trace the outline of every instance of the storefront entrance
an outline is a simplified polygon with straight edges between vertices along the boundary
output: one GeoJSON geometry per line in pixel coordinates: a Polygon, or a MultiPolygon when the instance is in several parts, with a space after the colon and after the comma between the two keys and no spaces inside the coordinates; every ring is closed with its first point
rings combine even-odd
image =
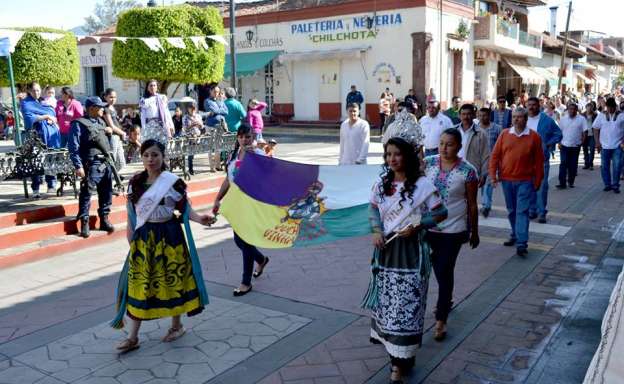
{"type": "MultiPolygon", "coordinates": [[[[365,108],[366,99],[373,100],[374,96],[364,94],[365,86],[366,83],[365,76],[360,59],[343,59],[341,62],[340,74],[341,98],[341,116],[343,120],[347,118],[346,111],[346,98],[351,86],[355,85],[359,91],[363,94],[365,100],[361,107],[365,108]]],[[[365,118],[365,109],[360,114],[362,118],[365,118]]]]}

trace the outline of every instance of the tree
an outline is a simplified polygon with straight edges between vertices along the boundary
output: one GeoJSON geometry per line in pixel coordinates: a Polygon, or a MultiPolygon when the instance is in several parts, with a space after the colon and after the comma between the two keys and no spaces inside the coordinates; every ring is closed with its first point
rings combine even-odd
{"type": "Polygon", "coordinates": [[[92,34],[105,29],[115,24],[120,13],[128,9],[139,7],[140,3],[135,0],[105,0],[95,5],[94,16],[85,17],[85,24],[84,29],[90,34],[92,34]]]}
{"type": "MultiPolygon", "coordinates": [[[[186,49],[175,48],[162,38],[160,41],[165,51],[151,51],[143,41],[129,38],[126,42],[114,41],[112,59],[113,74],[121,78],[141,80],[155,79],[159,81],[160,92],[165,94],[171,82],[181,82],[201,84],[220,81],[223,76],[225,53],[225,48],[222,44],[207,38],[203,38],[209,49],[197,48],[190,38],[184,38],[186,49]]],[[[120,15],[117,25],[117,35],[123,37],[182,37],[216,35],[222,35],[224,31],[222,19],[217,9],[212,7],[202,8],[186,4],[176,6],[133,9],[126,11],[120,15]]]]}
{"type": "MultiPolygon", "coordinates": [[[[12,56],[15,81],[23,89],[23,85],[33,81],[37,81],[44,86],[49,85],[68,85],[77,84],[79,80],[79,55],[75,36],[68,32],[47,28],[34,27],[21,29],[26,32],[19,41],[12,56]],[[54,40],[48,40],[33,32],[48,32],[62,34],[61,38],[54,40]]],[[[9,86],[8,71],[6,60],[0,60],[0,86],[9,86]]]]}

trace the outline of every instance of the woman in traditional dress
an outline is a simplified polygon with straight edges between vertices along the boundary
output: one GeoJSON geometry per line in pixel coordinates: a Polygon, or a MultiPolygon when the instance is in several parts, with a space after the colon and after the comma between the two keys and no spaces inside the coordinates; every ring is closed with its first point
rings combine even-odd
{"type": "Polygon", "coordinates": [[[172,317],[171,327],[162,340],[168,342],[175,340],[182,336],[186,331],[181,322],[180,316],[185,313],[190,316],[200,313],[208,303],[208,299],[195,246],[190,228],[190,220],[209,226],[216,221],[213,215],[200,215],[193,210],[187,197],[186,184],[175,175],[165,170],[164,156],[165,150],[163,144],[155,140],[147,140],[141,146],[141,156],[145,170],[131,178],[128,190],[128,218],[127,237],[130,244],[130,249],[120,277],[117,294],[117,315],[111,324],[114,328],[122,328],[125,313],[131,318],[131,323],[128,338],[118,345],[117,349],[124,352],[139,348],[138,332],[142,321],[168,317],[172,317]],[[173,215],[176,210],[182,214],[179,220],[173,215]],[[180,220],[184,223],[185,228],[183,232],[180,220]]]}
{"type": "Polygon", "coordinates": [[[111,88],[107,88],[102,95],[103,100],[108,104],[104,111],[104,119],[107,125],[112,128],[113,133],[110,139],[113,157],[116,169],[119,172],[126,164],[123,143],[126,139],[126,134],[122,127],[116,110],[114,106],[117,100],[117,95],[115,90],[111,88]]]}
{"type": "MultiPolygon", "coordinates": [[[[254,146],[254,136],[250,126],[244,121],[238,129],[236,146],[230,158],[226,168],[227,177],[224,181],[217,196],[213,209],[213,213],[218,213],[221,201],[229,189],[231,183],[234,179],[247,152],[253,152],[260,155],[265,155],[264,151],[259,149],[254,146]]],[[[252,290],[251,277],[257,278],[261,276],[265,268],[269,261],[269,258],[265,256],[254,246],[247,243],[235,232],[234,235],[234,240],[237,246],[241,250],[243,257],[243,270],[242,281],[238,288],[233,291],[233,296],[242,296],[248,293],[252,290]],[[258,265],[254,272],[254,261],[258,265]]]]}
{"type": "Polygon", "coordinates": [[[373,310],[371,330],[371,342],[383,344],[391,358],[391,383],[402,383],[401,378],[414,365],[414,356],[422,341],[430,265],[427,245],[423,240],[426,229],[431,228],[446,218],[446,210],[435,187],[422,173],[415,143],[401,133],[388,140],[385,146],[383,172],[380,180],[373,186],[370,209],[370,218],[375,249],[373,261],[373,275],[364,306],[373,310]]]}
{"type": "Polygon", "coordinates": [[[477,193],[479,181],[476,169],[470,163],[458,156],[462,141],[462,136],[458,129],[451,128],[444,131],[440,138],[439,155],[425,158],[425,172],[427,177],[437,188],[448,211],[448,217],[434,228],[428,229],[427,240],[431,247],[431,258],[434,271],[439,288],[437,304],[435,313],[436,323],[434,339],[441,342],[446,336],[446,329],[447,319],[452,306],[452,297],[454,285],[454,270],[459,251],[464,243],[469,242],[472,248],[479,246],[477,193]]]}
{"type": "Polygon", "coordinates": [[[145,90],[139,104],[141,123],[141,136],[146,140],[152,139],[157,140],[166,145],[168,141],[174,135],[175,130],[172,118],[167,106],[167,97],[157,93],[158,87],[157,81],[152,79],[147,82],[145,90]]]}

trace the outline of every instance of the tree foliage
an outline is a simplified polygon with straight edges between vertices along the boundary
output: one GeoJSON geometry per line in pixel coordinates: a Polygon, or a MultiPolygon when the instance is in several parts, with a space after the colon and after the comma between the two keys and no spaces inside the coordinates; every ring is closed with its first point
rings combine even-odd
{"type": "MultiPolygon", "coordinates": [[[[44,86],[49,85],[72,85],[78,83],[80,70],[78,49],[75,36],[71,33],[60,30],[36,27],[20,29],[26,32],[17,44],[12,59],[15,82],[19,84],[25,84],[33,81],[37,81],[44,86]],[[48,40],[33,32],[48,32],[65,35],[57,40],[48,40]]],[[[0,60],[0,86],[9,86],[7,60],[0,60]]]]}
{"type": "MultiPolygon", "coordinates": [[[[206,38],[208,49],[196,47],[190,38],[184,38],[186,49],[175,48],[164,40],[160,40],[165,51],[151,51],[143,41],[129,38],[125,43],[117,40],[114,44],[112,58],[113,74],[121,78],[141,80],[156,79],[160,81],[161,92],[165,92],[170,82],[200,83],[217,82],[223,78],[225,48],[222,44],[206,38]]],[[[223,35],[223,21],[217,9],[210,7],[204,8],[188,5],[146,8],[128,10],[120,15],[117,25],[116,36],[129,37],[176,37],[218,35],[223,35]]]]}
{"type": "Polygon", "coordinates": [[[135,0],[105,0],[96,4],[94,12],[94,15],[86,17],[84,29],[90,34],[92,34],[105,29],[115,24],[120,13],[128,9],[139,7],[140,3],[135,0]]]}

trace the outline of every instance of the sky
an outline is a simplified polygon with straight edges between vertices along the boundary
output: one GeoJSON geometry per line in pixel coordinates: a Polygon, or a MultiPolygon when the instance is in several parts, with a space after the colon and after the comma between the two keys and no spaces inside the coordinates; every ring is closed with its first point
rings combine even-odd
{"type": "MultiPolygon", "coordinates": [[[[37,25],[64,29],[68,30],[83,24],[84,18],[91,15],[98,0],[0,0],[0,27],[21,27],[37,25]]],[[[573,0],[573,11],[571,21],[571,29],[591,29],[617,36],[624,35],[624,31],[620,29],[622,15],[624,15],[624,0],[573,0]]],[[[555,5],[559,5],[558,16],[558,31],[564,31],[568,0],[548,0],[548,6],[531,8],[529,20],[530,28],[536,31],[543,31],[548,30],[550,12],[548,8],[555,5]]],[[[176,4],[185,2],[185,0],[157,0],[157,4],[176,4]]],[[[138,0],[146,5],[148,0],[138,0]]],[[[239,2],[250,0],[235,0],[239,2]]]]}

